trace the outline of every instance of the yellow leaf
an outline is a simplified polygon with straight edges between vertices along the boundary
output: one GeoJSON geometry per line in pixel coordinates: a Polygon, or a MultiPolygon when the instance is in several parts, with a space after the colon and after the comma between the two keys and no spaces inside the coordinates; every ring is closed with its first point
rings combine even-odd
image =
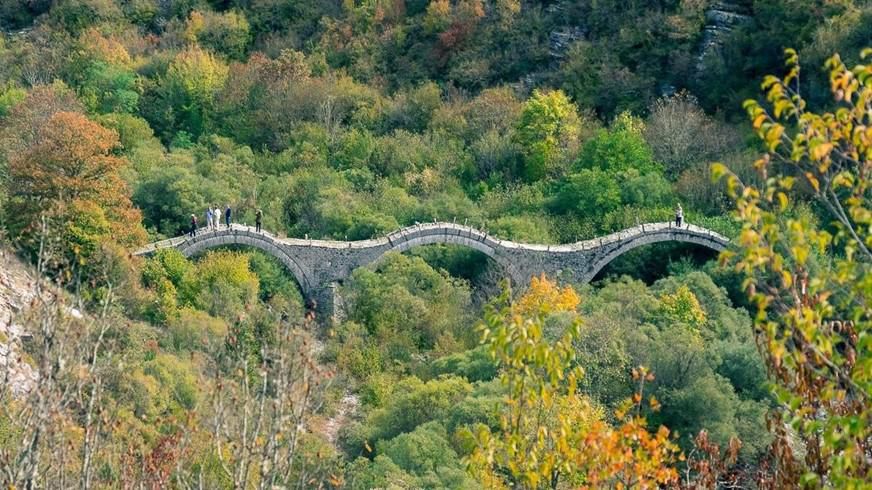
{"type": "Polygon", "coordinates": [[[805,175],[810,184],[814,189],[816,192],[820,192],[819,183],[818,179],[812,174],[810,172],[806,172],[805,175]]]}
{"type": "Polygon", "coordinates": [[[833,144],[829,142],[824,142],[810,148],[810,155],[813,160],[818,161],[829,155],[833,148],[833,144]]]}
{"type": "Polygon", "coordinates": [[[760,114],[754,119],[752,124],[754,129],[759,129],[766,120],[768,115],[764,114],[760,114]]]}
{"type": "Polygon", "coordinates": [[[781,211],[785,211],[788,205],[788,199],[785,193],[783,192],[778,192],[777,195],[781,211]]]}
{"type": "Polygon", "coordinates": [[[719,162],[717,162],[712,164],[710,168],[712,181],[715,182],[721,179],[725,175],[726,175],[728,171],[726,166],[719,162]]]}

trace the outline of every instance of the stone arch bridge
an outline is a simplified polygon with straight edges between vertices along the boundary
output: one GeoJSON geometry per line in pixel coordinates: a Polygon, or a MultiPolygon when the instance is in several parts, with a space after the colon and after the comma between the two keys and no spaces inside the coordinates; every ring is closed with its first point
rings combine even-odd
{"type": "Polygon", "coordinates": [[[281,238],[267,232],[256,232],[254,228],[235,224],[228,228],[200,232],[194,237],[182,236],[150,244],[136,251],[135,255],[148,256],[160,249],[175,248],[188,258],[211,248],[234,245],[258,248],[280,260],[294,275],[305,298],[314,300],[320,313],[333,320],[340,304],[336,288],[356,269],[376,262],[388,252],[402,252],[417,246],[433,244],[456,244],[480,251],[499,264],[515,287],[525,288],[532,276],[543,273],[566,282],[588,282],[613,259],[630,250],[643,245],[666,241],[675,241],[693,243],[718,251],[724,250],[730,242],[725,236],[689,223],[679,227],[672,223],[648,223],[590,240],[560,245],[525,244],[497,238],[471,227],[452,223],[435,222],[405,227],[381,238],[358,241],[340,241],[288,238],[281,238]]]}

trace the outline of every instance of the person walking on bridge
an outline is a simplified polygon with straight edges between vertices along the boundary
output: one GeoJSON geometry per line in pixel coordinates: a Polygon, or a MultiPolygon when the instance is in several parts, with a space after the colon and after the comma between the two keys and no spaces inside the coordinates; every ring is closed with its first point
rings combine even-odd
{"type": "Polygon", "coordinates": [[[261,209],[257,209],[255,214],[255,218],[256,232],[259,233],[261,232],[262,218],[263,214],[261,209]]]}
{"type": "Polygon", "coordinates": [[[218,230],[220,226],[221,217],[222,213],[219,206],[215,205],[212,209],[213,215],[213,224],[214,230],[218,230]]]}
{"type": "Polygon", "coordinates": [[[193,238],[196,234],[197,230],[197,219],[196,215],[192,214],[191,215],[191,219],[189,236],[193,238]]]}
{"type": "Polygon", "coordinates": [[[212,231],[214,226],[213,217],[213,212],[211,206],[207,206],[206,215],[206,222],[207,230],[211,231],[211,229],[212,231]]]}
{"type": "Polygon", "coordinates": [[[683,210],[680,203],[678,203],[675,213],[675,220],[676,226],[680,228],[682,226],[683,222],[683,210]]]}
{"type": "Polygon", "coordinates": [[[228,203],[228,205],[226,205],[225,213],[224,211],[225,224],[228,229],[231,227],[232,217],[232,212],[230,207],[228,203]]]}

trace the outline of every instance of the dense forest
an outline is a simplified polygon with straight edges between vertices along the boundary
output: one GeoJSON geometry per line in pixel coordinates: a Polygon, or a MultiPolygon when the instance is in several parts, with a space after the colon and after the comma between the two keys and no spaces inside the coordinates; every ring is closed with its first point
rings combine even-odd
{"type": "Polygon", "coordinates": [[[864,488],[872,479],[872,305],[872,189],[872,14],[872,4],[862,0],[0,0],[0,251],[14,253],[39,278],[17,288],[28,304],[0,322],[0,480],[7,488],[864,488]],[[624,253],[588,284],[570,284],[542,274],[521,285],[506,282],[499,265],[482,253],[456,245],[424,245],[356,270],[339,286],[343,314],[329,320],[318,315],[284,264],[261,251],[232,245],[188,258],[170,247],[145,258],[131,253],[147,243],[187,233],[195,215],[203,226],[207,209],[229,207],[237,224],[256,222],[277,236],[351,241],[377,238],[415,222],[461,221],[502,239],[541,244],[571,244],[646,223],[671,221],[681,203],[686,221],[726,235],[732,246],[720,255],[697,245],[659,242],[624,253]]]}

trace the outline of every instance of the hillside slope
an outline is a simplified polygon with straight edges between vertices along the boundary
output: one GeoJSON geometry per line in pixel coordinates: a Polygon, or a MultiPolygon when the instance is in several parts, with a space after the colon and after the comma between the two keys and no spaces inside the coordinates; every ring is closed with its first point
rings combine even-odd
{"type": "Polygon", "coordinates": [[[27,334],[15,320],[18,315],[27,309],[35,298],[35,278],[32,269],[7,250],[0,248],[0,368],[2,368],[2,389],[10,388],[16,395],[28,391],[36,381],[37,375],[33,368],[23,359],[21,342],[27,338],[27,334]]]}

